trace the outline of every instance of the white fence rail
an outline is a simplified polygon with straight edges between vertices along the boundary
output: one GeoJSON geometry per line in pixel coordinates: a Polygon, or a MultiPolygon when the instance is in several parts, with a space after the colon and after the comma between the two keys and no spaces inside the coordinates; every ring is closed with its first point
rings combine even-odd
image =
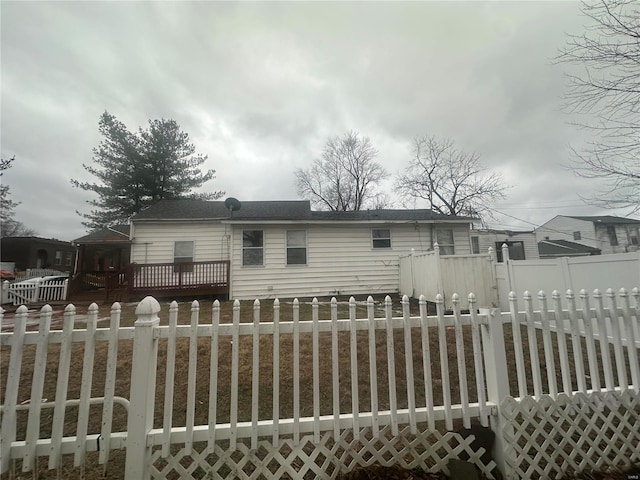
{"type": "Polygon", "coordinates": [[[282,478],[335,478],[339,472],[374,463],[445,471],[448,458],[464,456],[492,479],[498,466],[505,478],[558,478],[573,471],[639,462],[640,432],[635,424],[640,407],[640,367],[636,347],[640,291],[578,296],[524,297],[522,310],[514,294],[510,296],[510,312],[478,311],[474,294],[463,304],[471,313],[461,314],[462,300],[452,294],[453,314],[445,315],[443,297],[437,296],[436,313],[429,316],[424,296],[419,303],[419,313],[412,314],[407,296],[402,299],[400,316],[394,316],[390,297],[378,305],[370,297],[362,308],[353,299],[345,306],[333,300],[329,306],[274,303],[269,321],[262,321],[260,301],[254,302],[250,321],[243,321],[238,301],[227,318],[216,300],[207,319],[200,319],[201,304],[193,301],[186,325],[174,301],[161,325],[159,303],[149,296],[137,306],[135,327],[120,327],[121,306],[112,306],[109,328],[97,328],[98,306],[89,307],[85,329],[74,329],[77,313],[72,305],[65,310],[62,330],[51,329],[52,308],[41,309],[38,331],[27,331],[28,311],[21,306],[10,323],[14,331],[0,334],[0,353],[8,364],[2,416],[1,473],[7,472],[17,459],[23,471],[34,470],[36,457],[49,456],[48,468],[58,468],[64,454],[74,454],[74,466],[83,465],[90,450],[99,452],[99,463],[107,465],[114,449],[126,448],[125,479],[206,476],[218,478],[282,478]],[[497,434],[491,458],[487,460],[471,435],[457,432],[473,425],[489,426],[497,434]],[[48,363],[58,367],[55,391],[44,389],[48,363]],[[64,421],[71,407],[78,409],[75,432],[64,421]],[[280,322],[281,308],[291,309],[290,320],[280,322]],[[178,397],[184,397],[184,411],[176,408],[178,397]],[[53,408],[53,416],[42,416],[44,408],[53,408]],[[49,434],[41,439],[45,417],[49,434]],[[607,335],[594,336],[596,326],[607,335]],[[120,390],[128,387],[128,401],[120,390]]]}
{"type": "Polygon", "coordinates": [[[39,281],[32,283],[10,283],[6,280],[2,285],[2,304],[11,303],[14,305],[18,305],[42,302],[64,301],[67,297],[69,279],[62,280],[39,281]]]}

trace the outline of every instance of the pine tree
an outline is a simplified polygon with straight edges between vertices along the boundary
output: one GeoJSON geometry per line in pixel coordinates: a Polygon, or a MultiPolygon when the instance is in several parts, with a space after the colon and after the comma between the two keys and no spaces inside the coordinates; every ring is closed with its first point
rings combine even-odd
{"type": "Polygon", "coordinates": [[[99,180],[93,183],[70,180],[74,186],[97,194],[99,199],[87,201],[94,208],[88,213],[77,213],[87,220],[82,224],[92,231],[118,223],[125,223],[130,216],[158,200],[185,197],[208,199],[220,198],[224,192],[193,194],[194,189],[215,178],[215,170],[201,171],[200,167],[208,157],[196,153],[187,133],[183,132],[174,120],[150,120],[147,130],[140,128],[137,134],[130,132],[125,125],[108,112],[103,112],[99,122],[99,131],[104,140],[93,151],[93,165],[83,164],[84,169],[99,180]]]}

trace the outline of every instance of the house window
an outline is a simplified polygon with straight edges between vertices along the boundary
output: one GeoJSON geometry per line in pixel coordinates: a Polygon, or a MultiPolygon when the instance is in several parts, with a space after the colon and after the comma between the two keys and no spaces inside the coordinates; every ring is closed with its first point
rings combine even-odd
{"type": "Polygon", "coordinates": [[[472,237],[471,238],[472,254],[479,254],[480,252],[479,242],[479,238],[476,236],[472,237]]]}
{"type": "Polygon", "coordinates": [[[307,265],[307,236],[305,230],[288,230],[286,233],[286,256],[287,265],[307,265]]]}
{"type": "Polygon", "coordinates": [[[627,226],[628,241],[629,239],[628,243],[631,245],[637,245],[639,244],[638,237],[638,228],[629,226],[628,228],[627,226]]]}
{"type": "Polygon", "coordinates": [[[612,246],[618,246],[618,241],[615,226],[611,225],[607,227],[607,234],[609,238],[610,244],[612,246]]]}
{"type": "Polygon", "coordinates": [[[62,251],[56,251],[55,254],[55,265],[62,265],[62,261],[63,253],[62,251]]]}
{"type": "Polygon", "coordinates": [[[503,262],[502,246],[505,244],[508,246],[508,251],[510,260],[525,260],[524,242],[520,241],[506,241],[501,242],[496,242],[496,246],[497,262],[503,262]]]}
{"type": "Polygon", "coordinates": [[[66,255],[65,265],[67,266],[71,266],[72,265],[73,253],[71,252],[67,252],[66,255]]]}
{"type": "Polygon", "coordinates": [[[439,247],[439,253],[442,255],[455,255],[454,241],[454,237],[453,230],[449,229],[439,229],[436,233],[437,242],[439,247]]]}
{"type": "Polygon", "coordinates": [[[390,229],[372,229],[372,244],[373,248],[391,248],[391,242],[390,229]]]}
{"type": "Polygon", "coordinates": [[[259,266],[264,265],[264,232],[261,230],[243,230],[243,244],[242,262],[243,266],[259,266]]]}
{"type": "Polygon", "coordinates": [[[573,234],[573,239],[577,241],[580,240],[581,240],[581,232],[579,231],[574,231],[573,234]]]}
{"type": "Polygon", "coordinates": [[[174,244],[174,273],[181,271],[184,272],[193,272],[193,265],[183,266],[177,264],[184,263],[192,263],[194,254],[194,241],[176,241],[174,244]]]}

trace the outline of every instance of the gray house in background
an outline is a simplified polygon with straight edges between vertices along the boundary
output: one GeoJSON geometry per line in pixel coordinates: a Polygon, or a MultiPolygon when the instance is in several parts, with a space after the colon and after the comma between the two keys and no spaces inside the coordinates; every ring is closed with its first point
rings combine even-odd
{"type": "MultiPolygon", "coordinates": [[[[574,216],[558,215],[535,230],[537,242],[562,240],[589,247],[599,250],[603,254],[633,252],[639,250],[640,228],[640,220],[622,217],[610,216],[574,216]]],[[[585,251],[586,256],[593,253],[585,251]]]]}
{"type": "Polygon", "coordinates": [[[23,271],[27,269],[42,268],[48,268],[63,271],[72,271],[74,266],[76,249],[73,243],[54,239],[50,239],[31,236],[27,237],[3,237],[0,242],[1,260],[4,262],[14,262],[16,271],[23,271]]]}

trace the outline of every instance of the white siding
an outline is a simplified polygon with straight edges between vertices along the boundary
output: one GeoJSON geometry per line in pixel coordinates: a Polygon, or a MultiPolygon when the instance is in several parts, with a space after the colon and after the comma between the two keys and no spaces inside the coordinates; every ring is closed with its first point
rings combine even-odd
{"type": "MultiPolygon", "coordinates": [[[[353,226],[294,225],[264,226],[234,226],[232,269],[232,298],[247,299],[258,297],[271,297],[320,296],[344,294],[358,294],[396,292],[399,288],[399,254],[407,254],[413,247],[417,252],[431,249],[431,225],[404,224],[400,225],[381,225],[372,228],[390,228],[392,249],[372,249],[371,225],[353,226]],[[265,264],[261,266],[242,266],[242,228],[264,230],[264,254],[265,264]],[[285,240],[287,229],[303,229],[307,230],[308,264],[303,266],[287,266],[285,240]]],[[[452,225],[454,232],[456,254],[469,253],[468,225],[452,225]]]]}
{"type": "MultiPolygon", "coordinates": [[[[229,260],[229,236],[225,236],[225,226],[213,221],[202,222],[168,223],[136,223],[131,250],[131,262],[143,264],[158,263],[171,263],[174,259],[174,241],[194,241],[194,261],[229,260]]],[[[230,233],[231,227],[227,226],[226,231],[230,233]]]]}
{"type": "Polygon", "coordinates": [[[596,225],[596,238],[598,241],[602,254],[634,252],[638,250],[638,245],[631,244],[630,235],[637,235],[636,226],[634,225],[627,225],[619,224],[614,226],[618,243],[617,247],[612,245],[608,233],[607,226],[603,225],[596,225]]]}
{"type": "Polygon", "coordinates": [[[551,240],[567,240],[600,249],[602,254],[623,253],[637,251],[638,245],[631,245],[629,228],[638,228],[635,226],[620,224],[614,225],[618,242],[618,246],[612,246],[607,231],[607,226],[596,224],[590,221],[586,221],[559,215],[544,224],[536,230],[536,235],[538,242],[547,237],[551,240]],[[581,240],[574,240],[573,232],[580,231],[581,240]]]}
{"type": "Polygon", "coordinates": [[[564,216],[558,215],[535,230],[536,238],[539,243],[547,237],[551,240],[564,240],[574,242],[596,248],[603,248],[597,240],[594,224],[590,221],[586,221],[564,216]],[[581,240],[575,240],[572,232],[580,232],[581,240]]]}

